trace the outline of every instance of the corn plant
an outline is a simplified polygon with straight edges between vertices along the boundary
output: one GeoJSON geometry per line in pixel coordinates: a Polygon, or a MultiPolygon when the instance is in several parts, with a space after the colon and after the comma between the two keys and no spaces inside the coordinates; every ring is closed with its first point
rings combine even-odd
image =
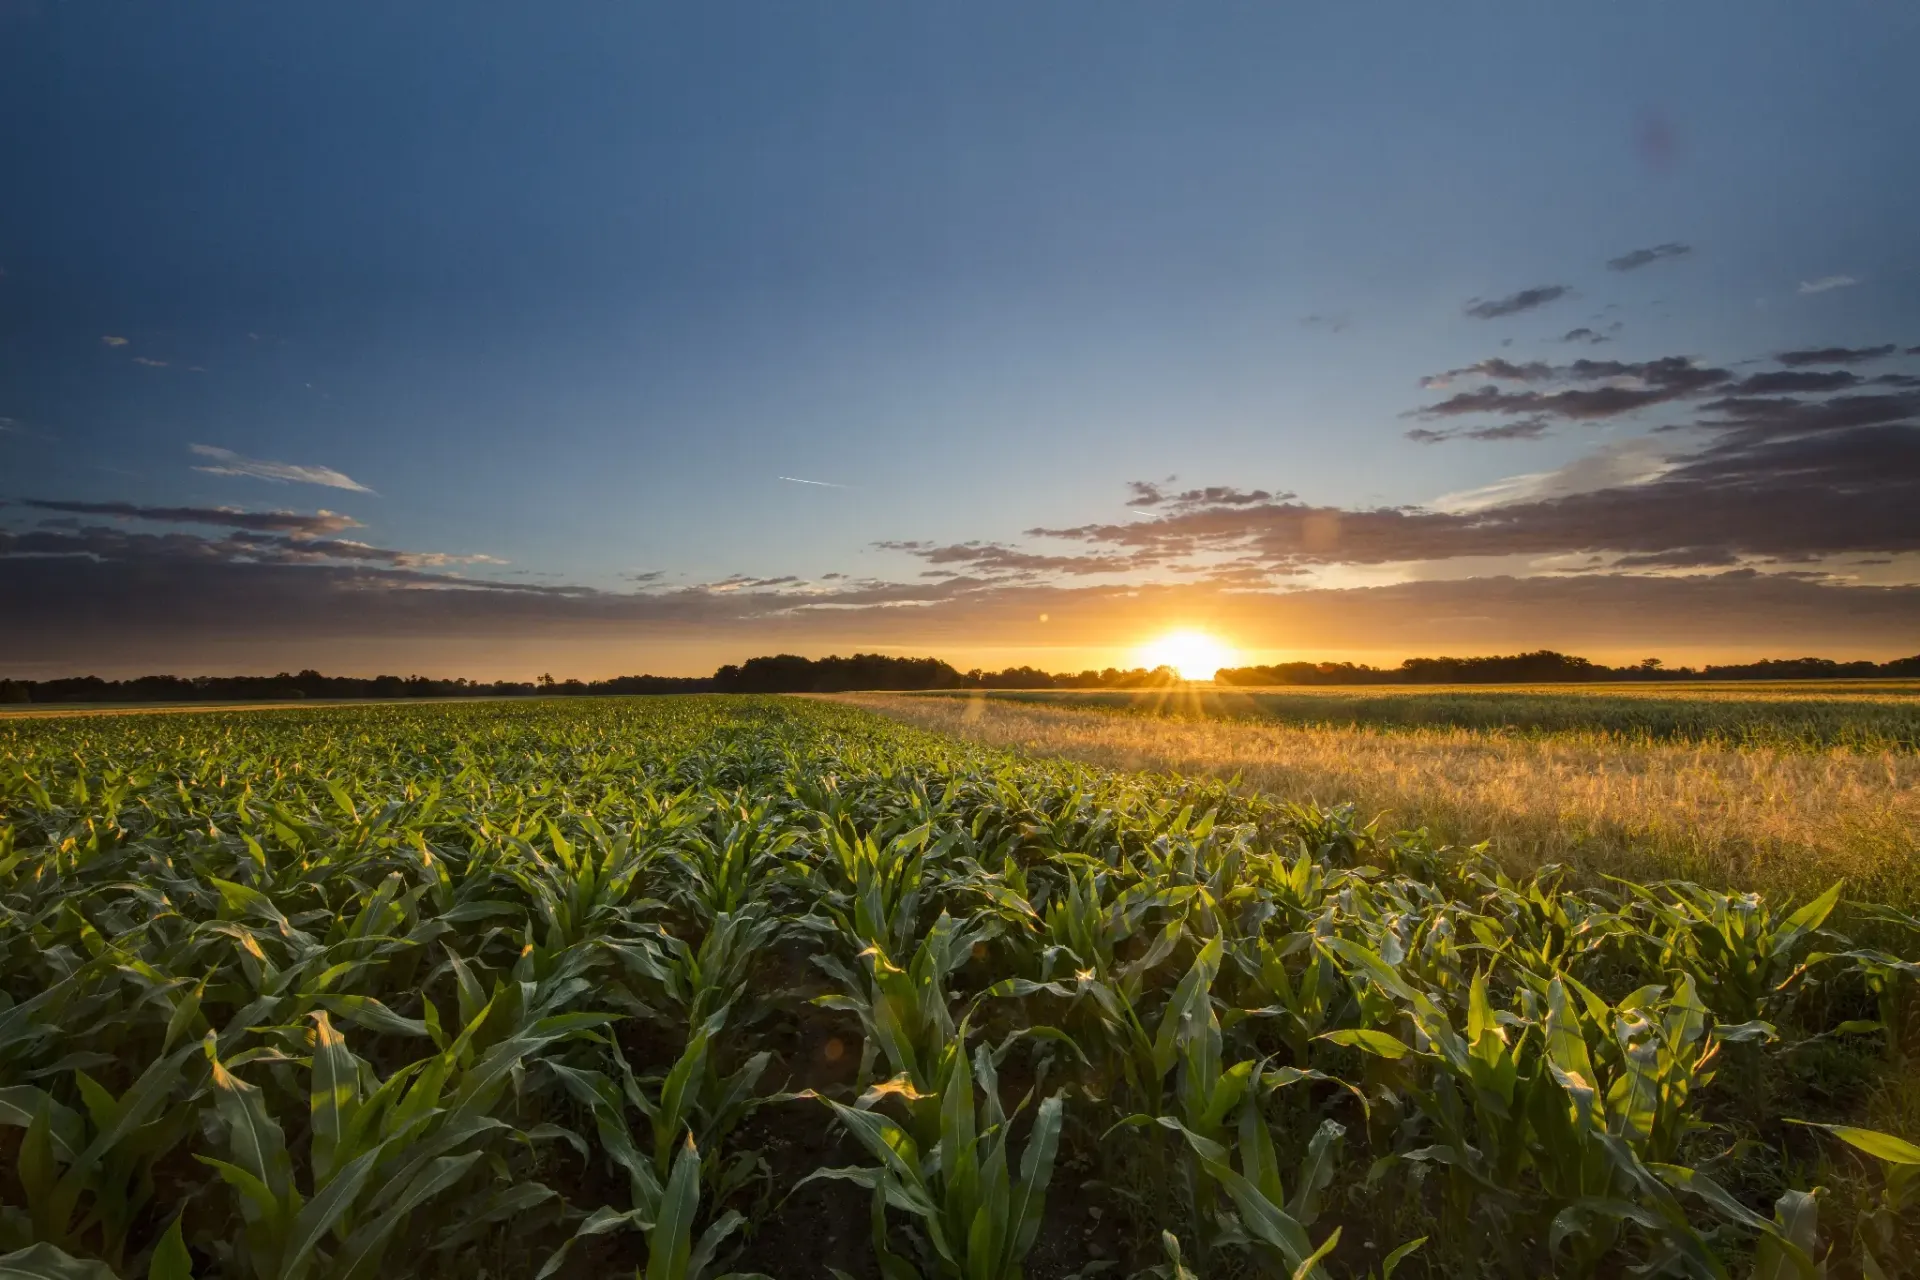
{"type": "MultiPolygon", "coordinates": [[[[543,1041],[561,1038],[575,1028],[551,1027],[545,1035],[504,1041],[470,1067],[460,1070],[460,1042],[381,1081],[350,1051],[324,1011],[313,1014],[307,1191],[300,1190],[282,1125],[271,1113],[263,1091],[234,1075],[219,1059],[212,1034],[206,1044],[217,1113],[226,1135],[228,1157],[198,1156],[233,1190],[246,1226],[234,1258],[263,1280],[298,1280],[310,1276],[350,1277],[378,1274],[386,1248],[417,1209],[452,1189],[484,1155],[484,1140],[508,1126],[489,1113],[510,1069],[543,1041]]],[[[468,1040],[481,1023],[478,1019],[461,1033],[468,1040]]]]}
{"type": "MultiPolygon", "coordinates": [[[[1889,1264],[1897,1267],[1903,1232],[1910,1211],[1920,1204],[1920,1147],[1888,1133],[1853,1126],[1812,1124],[1872,1158],[1881,1166],[1883,1177],[1879,1196],[1856,1223],[1855,1234],[1863,1275],[1869,1280],[1882,1280],[1895,1273],[1886,1269],[1889,1264]]],[[[1804,1212],[1811,1215],[1813,1210],[1810,1205],[1804,1212]]]]}
{"type": "Polygon", "coordinates": [[[909,1132],[876,1109],[861,1109],[823,1098],[847,1131],[880,1163],[872,1167],[819,1169],[802,1181],[840,1178],[868,1189],[872,1197],[873,1247],[883,1275],[894,1280],[926,1274],[958,1280],[1020,1280],[1022,1261],[1038,1237],[1061,1127],[1062,1103],[1057,1093],[1039,1103],[1016,1172],[1011,1167],[1011,1120],[1000,1104],[997,1073],[983,1045],[970,1064],[962,1042],[949,1056],[952,1064],[937,1095],[938,1138],[924,1149],[909,1132]],[[886,1215],[888,1207],[908,1215],[918,1226],[919,1269],[896,1249],[886,1215]]]}
{"type": "MultiPolygon", "coordinates": [[[[816,1005],[853,1012],[859,1019],[866,1036],[859,1078],[870,1080],[875,1053],[883,1057],[892,1077],[904,1083],[913,1095],[929,1098],[937,1094],[959,1045],[946,987],[948,978],[971,957],[974,946],[992,934],[991,925],[970,931],[943,913],[913,952],[905,969],[895,964],[877,944],[869,944],[857,958],[865,971],[859,974],[832,955],[816,956],[815,963],[842,985],[842,993],[816,997],[816,1005]]],[[[930,1105],[916,1108],[916,1132],[927,1140],[934,1122],[930,1105]]]]}
{"type": "Polygon", "coordinates": [[[1713,892],[1694,885],[1672,883],[1654,888],[1629,886],[1651,917],[1646,932],[1660,945],[1659,967],[1685,970],[1709,996],[1717,1015],[1733,1023],[1774,1018],[1805,971],[1801,958],[1838,902],[1842,885],[1837,883],[1790,914],[1779,913],[1758,895],[1713,892]]]}

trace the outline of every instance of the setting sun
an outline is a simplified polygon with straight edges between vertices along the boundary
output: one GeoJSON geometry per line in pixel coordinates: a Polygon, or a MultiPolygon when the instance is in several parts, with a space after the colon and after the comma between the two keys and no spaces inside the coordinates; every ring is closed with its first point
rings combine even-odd
{"type": "Polygon", "coordinates": [[[1202,632],[1189,630],[1167,634],[1143,645],[1138,654],[1141,664],[1149,667],[1170,666],[1185,680],[1212,680],[1218,669],[1232,664],[1233,651],[1217,638],[1202,632]]]}

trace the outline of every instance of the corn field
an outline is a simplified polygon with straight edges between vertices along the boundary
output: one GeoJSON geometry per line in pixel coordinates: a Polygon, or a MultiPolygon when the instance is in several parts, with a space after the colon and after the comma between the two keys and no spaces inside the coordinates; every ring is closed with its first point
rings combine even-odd
{"type": "Polygon", "coordinates": [[[339,1279],[376,1276],[912,1278],[1550,1276],[1814,1277],[1914,1275],[1920,1147],[1861,1124],[1869,1097],[1903,1080],[1920,920],[1846,899],[1843,885],[1795,903],[1685,883],[1578,882],[1552,867],[1515,881],[1480,852],[1204,782],[1013,758],[826,702],[710,696],[19,721],[0,725],[0,1277],[339,1279]]]}

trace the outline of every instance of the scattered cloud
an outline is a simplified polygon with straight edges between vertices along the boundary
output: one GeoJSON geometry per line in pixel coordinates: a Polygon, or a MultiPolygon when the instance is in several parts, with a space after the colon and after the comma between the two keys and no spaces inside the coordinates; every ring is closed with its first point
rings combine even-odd
{"type": "Polygon", "coordinates": [[[100,340],[102,344],[111,347],[119,347],[127,345],[129,340],[123,336],[113,335],[103,335],[100,340]]]}
{"type": "Polygon", "coordinates": [[[367,493],[373,490],[334,469],[322,466],[295,464],[247,458],[231,450],[197,443],[188,446],[193,453],[211,460],[208,465],[196,465],[193,469],[209,474],[260,479],[278,483],[303,483],[367,493]]]}
{"type": "Polygon", "coordinates": [[[1490,300],[1472,299],[1463,308],[1464,314],[1479,319],[1495,319],[1525,312],[1548,304],[1568,294],[1571,289],[1563,284],[1530,288],[1503,298],[1490,300]]]}
{"type": "Polygon", "coordinates": [[[374,565],[309,566],[163,555],[142,559],[0,555],[0,608],[15,625],[0,630],[0,661],[10,670],[50,674],[196,669],[245,657],[268,668],[334,664],[331,654],[381,652],[381,663],[455,675],[477,650],[450,648],[450,635],[482,643],[488,653],[564,654],[608,672],[634,670],[636,647],[676,640],[754,652],[885,648],[916,652],[1030,644],[1034,618],[1047,612],[1049,643],[1101,649],[1150,618],[1205,616],[1223,635],[1286,636],[1288,645],[1334,652],[1506,651],[1546,647],[1593,654],[1681,649],[1910,651],[1920,624],[1920,587],[1855,587],[1733,569],[1523,577],[1496,575],[1350,589],[1249,590],[1260,578],[1236,581],[1234,565],[1190,581],[1116,590],[1106,584],[859,583],[828,597],[749,591],[598,592],[533,583],[457,582],[411,570],[374,565]],[[244,638],[224,639],[242,615],[250,623],[244,638]]]}
{"type": "Polygon", "coordinates": [[[1593,345],[1603,344],[1612,341],[1610,337],[1591,328],[1583,326],[1570,330],[1558,340],[1562,343],[1570,343],[1581,342],[1593,345]]]}
{"type": "Polygon", "coordinates": [[[1301,321],[1302,326],[1322,328],[1335,333],[1342,332],[1348,328],[1351,322],[1351,317],[1344,313],[1333,313],[1329,314],[1315,313],[1303,317],[1301,321]]]}
{"type": "Polygon", "coordinates": [[[1740,557],[1724,548],[1696,547],[1623,556],[1611,562],[1614,569],[1730,567],[1740,564],[1740,557]]]}
{"type": "Polygon", "coordinates": [[[170,362],[141,356],[136,356],[131,359],[134,364],[156,368],[162,368],[169,367],[170,362]]]}
{"type": "Polygon", "coordinates": [[[1719,416],[1699,421],[1695,426],[1731,433],[1733,439],[1752,441],[1794,436],[1817,436],[1863,428],[1920,424],[1920,394],[1877,394],[1843,395],[1817,401],[1780,397],[1728,396],[1703,403],[1702,410],[1719,416]]]}
{"type": "Polygon", "coordinates": [[[1537,416],[1472,428],[1413,428],[1405,433],[1407,438],[1422,443],[1433,444],[1455,439],[1465,439],[1489,441],[1539,439],[1550,431],[1552,424],[1548,417],[1537,416]]]}
{"type": "Polygon", "coordinates": [[[786,482],[819,487],[827,487],[843,489],[850,487],[843,484],[786,476],[778,476],[778,479],[786,482]]]}
{"type": "Polygon", "coordinates": [[[1853,286],[1860,283],[1858,279],[1845,275],[1833,275],[1818,278],[1810,281],[1801,281],[1797,292],[1804,295],[1816,294],[1853,286]]]}
{"type": "Polygon", "coordinates": [[[1698,366],[1691,357],[1673,356],[1642,362],[1578,360],[1562,367],[1539,362],[1517,364],[1498,358],[1422,380],[1428,388],[1444,387],[1463,374],[1476,374],[1501,381],[1529,384],[1572,384],[1561,390],[1506,390],[1491,383],[1409,412],[1408,417],[1439,418],[1479,414],[1543,416],[1573,421],[1595,421],[1686,398],[1725,384],[1733,377],[1727,369],[1698,366]]]}
{"type": "Polygon", "coordinates": [[[667,571],[661,570],[640,572],[623,572],[617,575],[621,579],[641,585],[659,582],[667,576],[667,571]]]}
{"type": "Polygon", "coordinates": [[[231,507],[176,507],[146,506],[125,502],[97,502],[33,499],[21,499],[20,505],[40,510],[167,523],[195,524],[291,535],[296,538],[329,536],[362,525],[350,517],[323,509],[312,514],[281,510],[269,511],[249,511],[231,507]]]}
{"type": "MultiPolygon", "coordinates": [[[[1147,508],[1165,505],[1187,507],[1199,505],[1243,506],[1274,500],[1275,494],[1265,490],[1243,490],[1226,486],[1215,486],[1168,493],[1161,482],[1129,481],[1128,488],[1133,495],[1125,505],[1137,508],[1147,508]]],[[[1281,498],[1291,498],[1292,494],[1281,494],[1281,498]]]]}
{"type": "Polygon", "coordinates": [[[63,524],[25,533],[0,532],[0,561],[16,557],[79,559],[149,565],[159,563],[218,564],[329,568],[376,566],[406,585],[506,589],[514,586],[426,572],[458,565],[507,563],[492,556],[394,550],[351,540],[315,537],[303,531],[291,535],[240,527],[218,538],[183,532],[152,533],[105,526],[71,527],[63,524]]]}
{"type": "Polygon", "coordinates": [[[1650,247],[1637,249],[1623,255],[1608,260],[1606,265],[1610,270],[1618,272],[1632,271],[1662,260],[1683,256],[1691,252],[1691,246],[1674,241],[1650,247]]]}
{"type": "Polygon", "coordinates": [[[1818,401],[1784,397],[1723,397],[1701,407],[1709,416],[1689,425],[1698,443],[1674,449],[1675,436],[1638,437],[1607,447],[1554,472],[1517,477],[1424,507],[1338,509],[1285,501],[1233,506],[1197,504],[1127,523],[1029,530],[1029,536],[1079,541],[1097,554],[1130,553],[1142,562],[1210,554],[1257,555],[1269,566],[1386,564],[1484,557],[1609,553],[1641,555],[1706,548],[1748,558],[1920,552],[1920,454],[1920,394],[1844,395],[1818,401]]]}
{"type": "Polygon", "coordinates": [[[773,577],[760,577],[744,574],[736,574],[715,582],[700,585],[693,589],[710,593],[725,594],[746,591],[762,591],[794,587],[803,584],[804,580],[796,575],[784,575],[773,577]]]}
{"type": "Polygon", "coordinates": [[[1788,367],[1846,365],[1879,359],[1894,354],[1897,349],[1894,343],[1874,347],[1862,348],[1828,347],[1796,350],[1777,353],[1774,359],[1779,363],[1788,367]]]}
{"type": "Polygon", "coordinates": [[[1842,390],[1858,384],[1862,379],[1846,370],[1819,371],[1790,369],[1749,375],[1727,389],[1735,395],[1760,395],[1826,393],[1842,390]]]}
{"type": "Polygon", "coordinates": [[[886,541],[872,544],[878,548],[908,553],[939,569],[983,575],[1034,578],[1047,574],[1082,575],[1120,573],[1157,564],[1166,557],[1158,553],[1108,552],[1071,555],[1031,553],[999,543],[979,541],[944,545],[920,541],[886,541]]]}

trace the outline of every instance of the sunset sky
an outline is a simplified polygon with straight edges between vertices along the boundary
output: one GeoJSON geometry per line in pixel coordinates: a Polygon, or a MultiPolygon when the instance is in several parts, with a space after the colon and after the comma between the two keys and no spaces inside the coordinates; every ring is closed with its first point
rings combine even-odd
{"type": "Polygon", "coordinates": [[[1159,633],[1200,628],[1252,661],[1563,649],[1610,661],[1920,653],[1920,7],[1908,3],[1515,5],[821,4],[247,4],[0,0],[0,677],[299,669],[504,677],[700,673],[760,652],[902,651],[970,665],[1124,666],[1159,633]]]}

